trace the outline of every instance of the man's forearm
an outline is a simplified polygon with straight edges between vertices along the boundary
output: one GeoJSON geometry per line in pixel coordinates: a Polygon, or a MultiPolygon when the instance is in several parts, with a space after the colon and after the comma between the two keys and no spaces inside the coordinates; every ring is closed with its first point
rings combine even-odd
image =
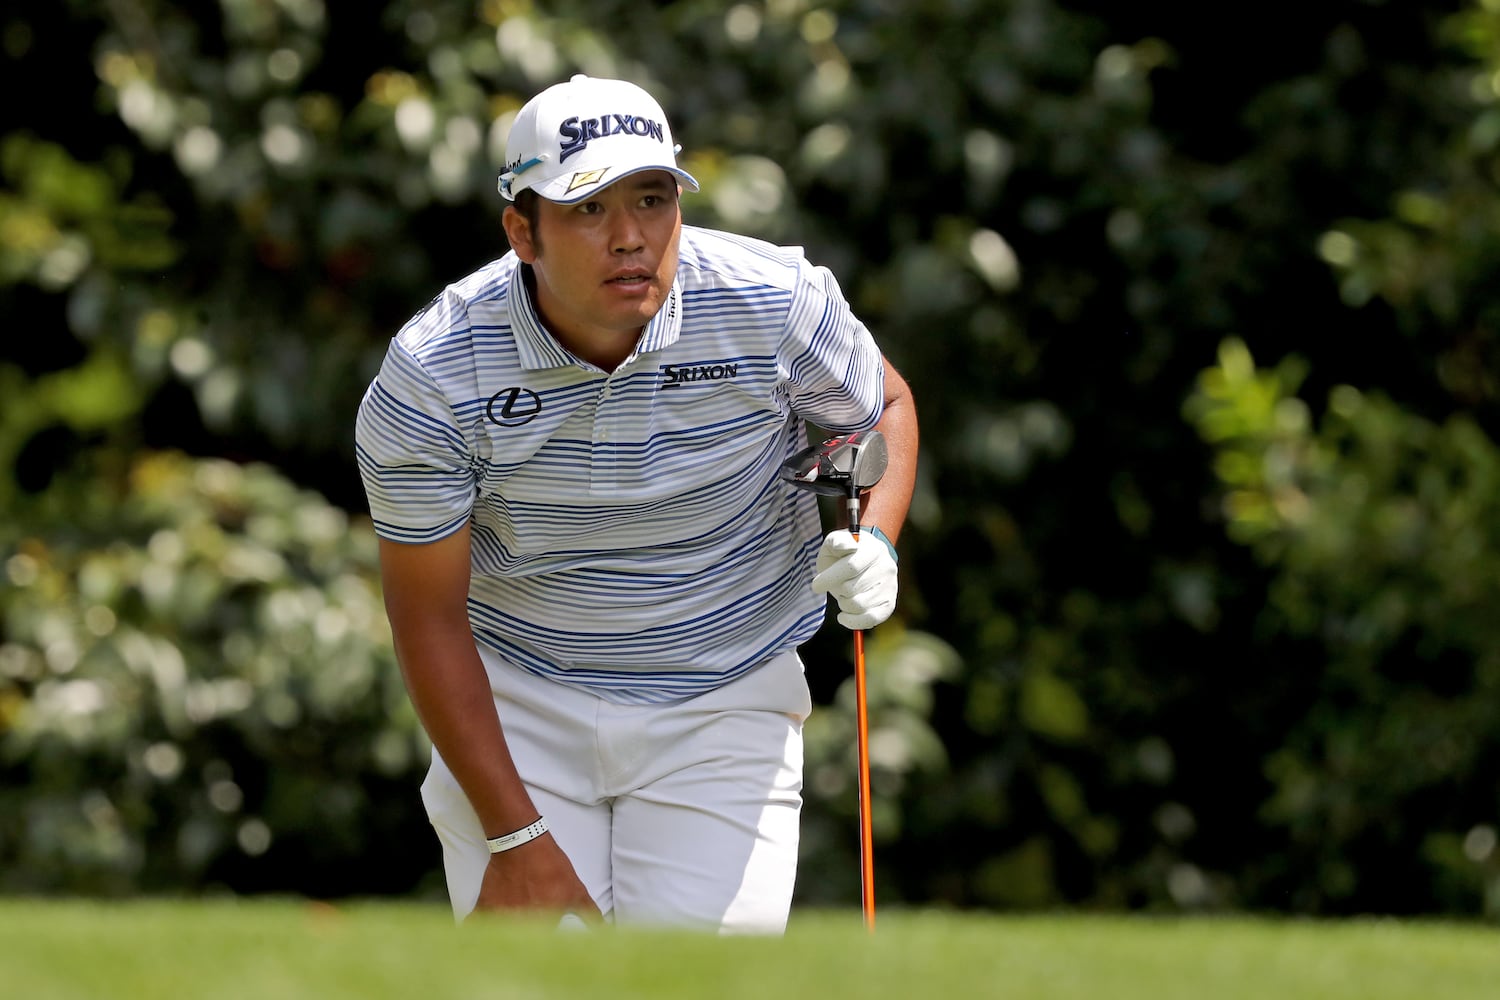
{"type": "Polygon", "coordinates": [[[535,820],[537,812],[514,766],[503,733],[487,675],[466,623],[459,634],[451,627],[404,626],[396,629],[396,649],[410,698],[430,739],[474,808],[486,835],[492,837],[511,832],[535,820]]]}
{"type": "Polygon", "coordinates": [[[918,423],[914,400],[906,383],[889,363],[885,361],[887,396],[884,413],[876,426],[886,439],[888,462],[886,470],[879,483],[871,489],[861,509],[860,519],[863,524],[878,526],[893,542],[897,539],[907,514],[915,486],[919,442],[918,423]]]}

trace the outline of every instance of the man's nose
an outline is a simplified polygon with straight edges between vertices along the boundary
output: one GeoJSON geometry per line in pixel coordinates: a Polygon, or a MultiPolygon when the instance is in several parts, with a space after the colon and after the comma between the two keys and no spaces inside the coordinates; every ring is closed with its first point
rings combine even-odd
{"type": "Polygon", "coordinates": [[[643,230],[633,212],[626,210],[617,214],[615,226],[612,235],[613,252],[619,254],[629,254],[637,252],[644,247],[643,230]]]}

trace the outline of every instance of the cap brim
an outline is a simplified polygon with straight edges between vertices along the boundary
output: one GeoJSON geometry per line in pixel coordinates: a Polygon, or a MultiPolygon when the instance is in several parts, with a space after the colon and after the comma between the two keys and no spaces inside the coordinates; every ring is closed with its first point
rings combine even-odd
{"type": "Polygon", "coordinates": [[[539,196],[560,204],[573,204],[586,200],[606,188],[632,175],[649,171],[664,171],[674,176],[685,190],[699,192],[699,184],[693,176],[680,168],[657,164],[649,164],[623,169],[603,168],[599,170],[570,173],[539,184],[532,188],[539,196]],[[598,174],[597,179],[586,179],[593,174],[598,174]]]}

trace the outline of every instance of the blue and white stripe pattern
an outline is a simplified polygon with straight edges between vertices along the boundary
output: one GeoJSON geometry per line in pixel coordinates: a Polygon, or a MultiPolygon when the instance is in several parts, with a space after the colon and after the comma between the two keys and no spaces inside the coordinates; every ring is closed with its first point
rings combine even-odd
{"type": "Polygon", "coordinates": [[[542,329],[513,252],[450,286],[397,335],[359,410],[357,458],[378,533],[403,544],[435,541],[471,522],[473,557],[469,612],[475,638],[521,668],[627,703],[662,703],[707,691],[810,639],[823,620],[825,600],[809,588],[821,531],[815,498],[778,480],[779,464],[806,444],[803,419],[834,434],[869,428],[881,417],[884,366],[869,332],[852,314],[830,272],[807,262],[801,250],[684,226],[676,283],[630,358],[611,374],[573,357],[542,329]]]}

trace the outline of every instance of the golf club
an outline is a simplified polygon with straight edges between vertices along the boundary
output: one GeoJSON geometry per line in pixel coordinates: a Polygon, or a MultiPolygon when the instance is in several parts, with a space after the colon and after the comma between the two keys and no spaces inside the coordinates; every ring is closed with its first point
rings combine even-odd
{"type": "MultiPolygon", "coordinates": [[[[884,438],[879,430],[872,430],[832,437],[799,452],[783,464],[781,477],[797,486],[820,494],[846,497],[849,530],[857,540],[859,534],[861,493],[879,482],[887,469],[888,454],[884,438]]],[[[861,890],[862,911],[867,929],[873,931],[875,915],[872,820],[870,796],[869,744],[863,630],[853,632],[854,643],[858,776],[858,806],[860,826],[861,890]]]]}

